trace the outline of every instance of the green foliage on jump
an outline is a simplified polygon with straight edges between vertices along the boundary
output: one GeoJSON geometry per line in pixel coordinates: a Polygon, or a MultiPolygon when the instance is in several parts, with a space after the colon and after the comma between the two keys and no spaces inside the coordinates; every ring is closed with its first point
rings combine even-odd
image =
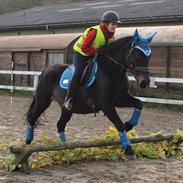
{"type": "MultiPolygon", "coordinates": [[[[125,161],[124,153],[120,146],[108,146],[110,147],[92,148],[78,148],[69,150],[53,151],[34,153],[30,158],[30,163],[32,168],[45,167],[53,165],[67,163],[67,164],[72,163],[79,161],[88,161],[95,160],[93,161],[104,160],[108,160],[112,161],[121,160],[125,161]]],[[[183,131],[178,130],[174,133],[172,141],[166,141],[146,143],[142,143],[134,144],[133,146],[137,159],[141,160],[142,159],[164,159],[172,157],[179,159],[183,159],[183,150],[178,142],[179,142],[181,136],[181,140],[183,136],[183,131]]],[[[115,128],[111,127],[102,135],[95,137],[91,139],[92,141],[99,140],[103,140],[114,141],[119,140],[118,132],[115,128]]],[[[2,155],[0,158],[0,166],[10,170],[14,170],[14,166],[12,162],[14,158],[14,155],[2,155]]],[[[54,141],[46,136],[40,138],[41,144],[49,144],[58,143],[58,141],[54,141]]],[[[7,145],[0,145],[0,154],[6,153],[9,148],[7,145]]],[[[132,130],[132,131],[128,132],[128,136],[130,139],[138,136],[136,132],[132,130]]],[[[21,141],[17,141],[9,145],[23,145],[24,141],[22,139],[21,141]]],[[[163,132],[159,132],[151,135],[163,135],[163,132]]],[[[69,141],[71,142],[75,141],[73,138],[69,141]]]]}

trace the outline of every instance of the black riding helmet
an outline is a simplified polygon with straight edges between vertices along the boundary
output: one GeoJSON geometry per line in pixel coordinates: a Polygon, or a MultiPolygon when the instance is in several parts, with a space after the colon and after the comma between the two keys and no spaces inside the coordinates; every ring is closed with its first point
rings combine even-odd
{"type": "Polygon", "coordinates": [[[119,23],[121,23],[120,20],[119,14],[117,12],[113,11],[106,11],[103,15],[101,21],[104,22],[119,23]]]}

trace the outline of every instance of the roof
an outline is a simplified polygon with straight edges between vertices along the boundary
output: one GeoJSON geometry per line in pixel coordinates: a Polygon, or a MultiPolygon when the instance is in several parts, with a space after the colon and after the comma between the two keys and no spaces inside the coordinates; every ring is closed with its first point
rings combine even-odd
{"type": "Polygon", "coordinates": [[[183,0],[155,0],[151,1],[147,0],[115,0],[111,1],[107,0],[101,1],[91,1],[79,3],[73,3],[65,5],[61,5],[41,7],[37,7],[30,9],[20,11],[13,13],[5,14],[0,16],[0,30],[2,31],[14,29],[31,29],[36,28],[43,29],[47,29],[50,27],[73,27],[75,26],[80,27],[84,25],[88,25],[98,23],[103,13],[107,10],[113,10],[118,12],[121,20],[124,24],[145,23],[166,22],[183,23],[183,0]]]}
{"type": "MultiPolygon", "coordinates": [[[[74,33],[72,34],[58,34],[40,35],[36,35],[14,36],[6,36],[0,37],[0,51],[40,51],[43,49],[55,50],[56,49],[63,49],[67,47],[74,38],[78,37],[81,33],[74,33]]],[[[173,43],[181,42],[181,45],[183,45],[183,26],[155,26],[151,27],[137,27],[140,35],[144,37],[148,36],[154,33],[154,32],[158,32],[153,40],[153,43],[157,45],[157,44],[161,43],[161,44],[165,45],[169,42],[173,43]]],[[[131,27],[127,27],[125,28],[118,28],[115,35],[116,35],[116,39],[120,37],[124,37],[126,36],[133,35],[135,28],[131,27]]]]}

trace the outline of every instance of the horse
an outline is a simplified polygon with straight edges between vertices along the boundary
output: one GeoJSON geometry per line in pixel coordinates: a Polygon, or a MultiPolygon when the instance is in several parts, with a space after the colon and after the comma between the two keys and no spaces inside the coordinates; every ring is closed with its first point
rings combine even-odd
{"type": "Polygon", "coordinates": [[[128,159],[134,159],[134,152],[131,144],[126,134],[131,129],[138,124],[139,118],[143,107],[142,102],[131,94],[129,90],[129,82],[127,72],[131,72],[134,76],[137,82],[137,86],[141,88],[145,88],[149,85],[150,81],[148,69],[149,62],[152,52],[151,54],[150,44],[155,34],[145,38],[140,35],[136,28],[134,35],[121,38],[118,39],[109,44],[105,45],[100,48],[101,52],[95,57],[95,61],[98,65],[98,67],[93,84],[87,88],[80,86],[74,96],[72,108],[71,110],[67,110],[62,106],[64,101],[67,90],[60,87],[59,82],[60,82],[60,78],[64,71],[68,68],[68,64],[58,64],[51,66],[43,71],[40,77],[36,91],[26,116],[27,121],[26,136],[26,144],[30,144],[33,140],[36,121],[39,117],[49,106],[54,99],[61,107],[61,114],[57,123],[57,127],[61,143],[66,143],[66,137],[65,128],[73,113],[82,114],[95,113],[102,111],[107,118],[111,121],[118,131],[122,148],[124,150],[125,154],[128,159]],[[122,107],[133,107],[134,111],[130,119],[124,123],[117,113],[116,108],[120,108],[122,107]]]}

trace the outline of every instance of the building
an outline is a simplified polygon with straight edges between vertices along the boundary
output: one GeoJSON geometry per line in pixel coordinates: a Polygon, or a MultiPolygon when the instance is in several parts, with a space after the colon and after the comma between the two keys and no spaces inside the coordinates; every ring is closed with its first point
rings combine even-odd
{"type": "MultiPolygon", "coordinates": [[[[56,63],[69,63],[71,59],[66,49],[66,48],[74,38],[78,37],[83,30],[87,27],[98,23],[104,11],[108,10],[108,9],[117,11],[120,15],[120,18],[122,22],[121,26],[117,31],[117,37],[120,37],[128,35],[133,35],[135,28],[138,28],[141,34],[145,36],[151,33],[158,32],[152,46],[153,46],[153,54],[150,65],[152,75],[168,77],[183,77],[183,64],[182,60],[183,40],[183,0],[177,0],[145,1],[133,0],[116,0],[111,2],[107,1],[75,3],[60,6],[42,7],[38,7],[13,13],[5,14],[0,16],[0,68],[3,69],[10,70],[12,60],[14,63],[14,70],[31,70],[38,71],[42,70],[46,67],[56,63]]],[[[20,83],[23,83],[27,82],[26,76],[19,76],[15,79],[20,83]]]]}
{"type": "Polygon", "coordinates": [[[19,35],[33,35],[44,34],[71,33],[82,32],[84,28],[93,25],[97,24],[100,20],[103,13],[107,10],[113,10],[118,12],[122,23],[121,26],[126,27],[133,26],[131,27],[142,26],[148,26],[175,25],[182,25],[183,21],[183,0],[156,0],[152,1],[144,0],[114,0],[112,1],[104,0],[102,1],[90,1],[78,3],[73,3],[65,5],[60,5],[44,7],[37,7],[12,13],[6,14],[0,16],[0,36],[19,35]]]}

